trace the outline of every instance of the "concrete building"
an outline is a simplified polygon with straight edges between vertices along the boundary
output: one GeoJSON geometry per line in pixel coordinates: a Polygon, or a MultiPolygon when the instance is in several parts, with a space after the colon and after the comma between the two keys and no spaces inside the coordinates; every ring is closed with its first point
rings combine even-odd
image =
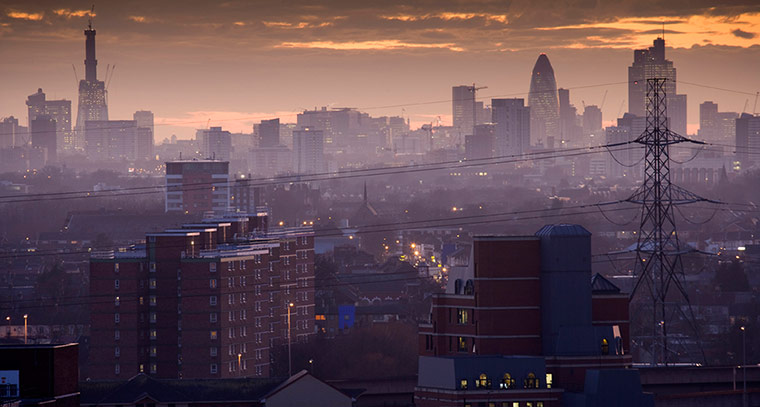
{"type": "MultiPolygon", "coordinates": [[[[12,116],[8,116],[0,120],[0,149],[4,149],[19,146],[25,144],[22,136],[21,127],[19,124],[18,119],[12,116]]],[[[26,136],[26,133],[22,135],[26,136]]]]}
{"type": "Polygon", "coordinates": [[[102,120],[100,121],[85,121],[84,126],[85,141],[84,150],[90,160],[97,161],[121,160],[133,161],[137,158],[138,130],[137,124],[135,120],[102,120]]]}
{"type": "Polygon", "coordinates": [[[735,120],[735,133],[736,155],[740,170],[746,170],[757,164],[758,158],[753,152],[760,149],[760,115],[751,115],[747,113],[742,113],[740,117],[735,120]]]}
{"type": "Polygon", "coordinates": [[[250,150],[250,171],[257,177],[268,177],[289,172],[293,170],[293,156],[291,150],[284,146],[276,146],[272,147],[264,147],[254,148],[250,150]]]}
{"type": "Polygon", "coordinates": [[[603,119],[601,110],[598,106],[594,105],[588,105],[584,107],[583,118],[583,132],[585,137],[599,131],[602,129],[602,123],[603,119]]]}
{"type": "Polygon", "coordinates": [[[79,85],[78,111],[75,132],[74,144],[76,148],[84,148],[86,141],[86,121],[107,121],[109,118],[107,104],[105,83],[97,79],[97,65],[95,41],[96,32],[91,25],[84,32],[86,40],[85,79],[80,80],[79,85]]]}
{"type": "Polygon", "coordinates": [[[492,99],[491,103],[492,111],[492,121],[495,125],[494,136],[494,148],[496,156],[502,156],[525,153],[529,150],[531,137],[530,128],[530,107],[524,106],[524,99],[492,99]]]}
{"type": "Polygon", "coordinates": [[[476,104],[475,99],[475,91],[473,86],[465,85],[452,87],[452,109],[453,127],[462,135],[472,135],[474,132],[474,125],[476,104]]]}
{"type": "Polygon", "coordinates": [[[735,112],[719,112],[717,104],[710,101],[700,104],[700,113],[699,120],[700,126],[698,135],[701,140],[726,144],[732,144],[735,142],[736,128],[736,120],[740,115],[735,112]]]}
{"type": "Polygon", "coordinates": [[[557,88],[554,72],[548,57],[542,53],[538,58],[532,72],[529,97],[529,102],[531,119],[530,134],[533,142],[538,143],[540,141],[549,148],[554,148],[554,143],[559,142],[560,136],[560,116],[557,88]]]}
{"type": "Polygon", "coordinates": [[[494,157],[494,135],[495,125],[491,124],[483,124],[475,126],[474,134],[465,136],[465,158],[469,160],[485,159],[494,157]]]}
{"type": "Polygon", "coordinates": [[[563,147],[570,143],[574,144],[580,141],[582,134],[582,128],[579,124],[577,110],[570,102],[570,92],[568,89],[558,88],[560,135],[560,147],[563,147]]]}
{"type": "Polygon", "coordinates": [[[305,127],[298,130],[293,130],[293,171],[298,174],[311,174],[324,173],[327,169],[324,155],[325,151],[325,139],[323,130],[317,130],[309,127],[305,127]]]}
{"type": "Polygon", "coordinates": [[[44,150],[46,159],[45,160],[46,164],[57,162],[57,136],[56,121],[51,116],[41,114],[31,121],[31,135],[32,147],[44,150]]]}
{"type": "Polygon", "coordinates": [[[600,399],[615,400],[611,405],[654,406],[651,397],[642,393],[638,372],[630,369],[628,296],[600,275],[591,276],[591,234],[579,225],[546,225],[533,236],[478,236],[474,238],[469,267],[451,269],[446,293],[433,295],[430,323],[420,324],[420,363],[418,385],[415,391],[415,405],[428,406],[456,403],[491,403],[510,406],[586,406],[600,399]]]}
{"type": "Polygon", "coordinates": [[[48,116],[54,120],[56,125],[54,132],[55,140],[57,151],[51,153],[55,156],[56,152],[65,151],[70,151],[74,149],[71,116],[71,100],[47,100],[44,92],[39,88],[36,93],[29,96],[26,103],[28,107],[28,121],[30,129],[33,121],[40,116],[48,116]]]}
{"type": "Polygon", "coordinates": [[[232,153],[232,147],[231,134],[229,131],[225,131],[220,127],[212,127],[209,129],[199,129],[196,133],[196,139],[199,146],[201,154],[204,158],[225,161],[229,161],[232,153]]]}
{"type": "Polygon", "coordinates": [[[139,160],[151,160],[155,159],[154,154],[155,137],[154,118],[154,114],[150,111],[145,111],[141,110],[134,113],[133,118],[137,126],[137,146],[136,158],[139,160]]]}
{"type": "Polygon", "coordinates": [[[265,148],[280,146],[280,122],[279,117],[275,119],[267,120],[262,120],[259,124],[254,126],[254,132],[258,137],[258,148],[265,148]]]}
{"type": "Polygon", "coordinates": [[[212,160],[179,160],[166,162],[166,181],[165,212],[177,212],[196,215],[210,212],[218,214],[226,212],[229,207],[229,162],[212,160]]]}
{"type": "Polygon", "coordinates": [[[157,378],[176,379],[270,377],[272,349],[287,343],[289,336],[293,342],[306,341],[314,332],[314,241],[312,229],[269,230],[266,213],[253,215],[236,214],[146,235],[146,247],[92,253],[90,294],[109,301],[91,305],[91,342],[89,367],[93,379],[127,379],[140,372],[157,378]]]}

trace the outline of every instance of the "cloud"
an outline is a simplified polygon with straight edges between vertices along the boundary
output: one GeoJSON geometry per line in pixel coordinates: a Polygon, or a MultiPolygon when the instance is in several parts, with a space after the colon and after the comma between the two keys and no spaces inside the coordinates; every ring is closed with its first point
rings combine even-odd
{"type": "Polygon", "coordinates": [[[736,30],[731,31],[734,36],[741,38],[748,39],[752,39],[756,37],[757,35],[753,33],[747,32],[740,29],[734,29],[736,30]]]}
{"type": "Polygon", "coordinates": [[[66,8],[57,9],[53,10],[54,14],[68,18],[79,17],[85,17],[90,16],[95,17],[97,13],[93,13],[89,10],[73,10],[66,8]]]}
{"type": "Polygon", "coordinates": [[[465,50],[452,43],[415,43],[405,42],[398,40],[369,40],[367,41],[349,41],[345,42],[323,41],[301,42],[284,42],[276,46],[278,48],[305,48],[320,49],[343,50],[393,50],[418,48],[429,49],[447,49],[451,51],[460,52],[465,50]]]}
{"type": "Polygon", "coordinates": [[[233,22],[233,25],[238,26],[244,26],[247,24],[244,22],[240,21],[237,21],[233,22]]]}
{"type": "Polygon", "coordinates": [[[42,13],[31,13],[11,10],[7,12],[7,16],[11,18],[18,19],[33,21],[41,21],[45,15],[42,13]]]}
{"type": "Polygon", "coordinates": [[[297,23],[293,23],[277,21],[261,21],[267,27],[273,28],[294,29],[319,28],[326,27],[334,25],[334,23],[330,22],[313,23],[302,21],[297,23]]]}
{"type": "Polygon", "coordinates": [[[395,20],[409,22],[437,19],[445,21],[462,20],[483,19],[490,22],[498,22],[503,24],[507,24],[509,20],[507,14],[494,14],[484,13],[462,12],[442,12],[438,13],[430,13],[419,15],[402,14],[394,15],[388,15],[382,16],[383,19],[390,20],[395,20]]]}
{"type": "Polygon", "coordinates": [[[148,21],[148,19],[144,16],[129,16],[128,19],[135,22],[140,23],[144,23],[148,21]]]}

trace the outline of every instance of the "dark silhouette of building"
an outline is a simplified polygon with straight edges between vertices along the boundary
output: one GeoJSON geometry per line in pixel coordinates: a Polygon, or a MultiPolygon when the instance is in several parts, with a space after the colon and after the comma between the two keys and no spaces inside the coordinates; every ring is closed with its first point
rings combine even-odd
{"type": "Polygon", "coordinates": [[[8,344],[0,346],[0,394],[0,404],[12,406],[39,406],[62,407],[79,407],[80,397],[78,382],[79,376],[78,351],[78,344],[70,344],[48,344],[42,345],[8,344]]]}
{"type": "Polygon", "coordinates": [[[502,156],[525,153],[529,150],[531,137],[530,128],[530,107],[524,106],[524,99],[492,99],[491,103],[492,115],[492,121],[495,125],[494,134],[494,148],[496,156],[502,156]]]}
{"type": "Polygon", "coordinates": [[[465,135],[465,157],[470,160],[475,159],[481,159],[492,158],[494,155],[494,137],[495,125],[491,124],[481,124],[475,126],[474,135],[465,135]]]}
{"type": "Polygon", "coordinates": [[[26,135],[21,132],[22,127],[19,124],[18,119],[12,116],[4,118],[0,121],[0,149],[12,148],[13,147],[23,145],[24,141],[23,139],[26,135]]]}
{"type": "Polygon", "coordinates": [[[560,119],[560,136],[561,144],[566,144],[567,142],[574,143],[578,142],[581,138],[582,128],[578,123],[577,109],[570,102],[570,90],[559,88],[558,92],[560,119]]]}
{"type": "Polygon", "coordinates": [[[736,155],[742,170],[750,169],[757,161],[756,154],[752,153],[760,148],[760,115],[751,115],[747,113],[742,113],[740,117],[735,120],[736,142],[736,155]]]}
{"type": "Polygon", "coordinates": [[[628,112],[638,116],[644,116],[646,111],[646,95],[647,79],[656,78],[666,78],[665,86],[668,123],[670,130],[685,136],[687,128],[686,95],[677,95],[676,69],[672,61],[665,59],[665,40],[659,37],[653,41],[653,46],[647,49],[634,50],[634,62],[628,69],[628,93],[629,103],[628,112]]]}
{"type": "Polygon", "coordinates": [[[492,403],[499,405],[588,406],[600,399],[616,400],[610,405],[653,406],[653,399],[642,393],[638,372],[630,369],[628,296],[603,277],[591,274],[591,234],[580,225],[546,225],[533,236],[475,236],[469,266],[450,268],[446,294],[434,294],[430,321],[420,325],[420,358],[419,379],[415,394],[416,406],[436,406],[446,403],[492,403]]]}
{"type": "Polygon", "coordinates": [[[85,146],[86,121],[108,121],[108,116],[105,83],[97,79],[97,64],[95,42],[96,31],[90,26],[84,32],[86,39],[85,79],[80,80],[79,87],[78,112],[77,116],[75,144],[76,148],[81,148],[85,146]]]}
{"type": "Polygon", "coordinates": [[[538,58],[532,72],[529,97],[529,101],[531,120],[530,134],[534,142],[542,141],[549,148],[554,148],[554,142],[559,139],[560,135],[559,105],[556,82],[554,72],[548,57],[542,53],[538,58]]]}
{"type": "Polygon", "coordinates": [[[133,114],[133,118],[137,126],[136,145],[136,158],[139,160],[155,160],[154,153],[155,138],[154,127],[154,114],[150,111],[137,111],[133,114]]]}
{"type": "Polygon", "coordinates": [[[280,145],[280,122],[279,117],[275,119],[267,120],[262,120],[260,124],[257,126],[258,132],[258,147],[262,148],[275,147],[280,145]]]}
{"type": "Polygon", "coordinates": [[[31,121],[31,135],[32,147],[42,149],[44,149],[47,158],[45,163],[57,162],[57,157],[56,122],[50,115],[37,115],[37,117],[31,121]]]}
{"type": "Polygon", "coordinates": [[[601,130],[602,126],[603,118],[601,109],[595,105],[588,105],[584,107],[583,116],[583,130],[584,136],[588,136],[597,132],[601,130]]]}
{"type": "Polygon", "coordinates": [[[235,214],[146,235],[146,246],[136,248],[93,252],[90,262],[90,295],[107,301],[93,302],[91,306],[91,341],[89,367],[93,379],[129,379],[140,372],[158,378],[186,379],[205,378],[269,377],[273,347],[285,345],[289,335],[294,343],[306,341],[314,332],[314,238],[311,228],[269,230],[267,213],[235,214]]]}
{"type": "Polygon", "coordinates": [[[466,85],[452,87],[452,109],[453,127],[459,131],[462,135],[469,135],[473,134],[475,122],[473,124],[475,104],[475,94],[474,87],[466,85]]]}

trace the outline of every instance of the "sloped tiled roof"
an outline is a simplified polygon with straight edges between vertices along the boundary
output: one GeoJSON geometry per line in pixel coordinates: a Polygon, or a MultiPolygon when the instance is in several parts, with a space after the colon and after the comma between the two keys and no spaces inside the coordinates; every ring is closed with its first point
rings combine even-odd
{"type": "Polygon", "coordinates": [[[597,272],[591,279],[592,291],[593,294],[618,294],[621,292],[620,288],[615,285],[607,279],[597,272]]]}

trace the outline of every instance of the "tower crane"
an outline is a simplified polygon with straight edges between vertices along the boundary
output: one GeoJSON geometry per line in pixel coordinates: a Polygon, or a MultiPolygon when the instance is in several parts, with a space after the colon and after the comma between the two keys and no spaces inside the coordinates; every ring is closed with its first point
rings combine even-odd
{"type": "Polygon", "coordinates": [[[472,114],[474,115],[472,116],[473,122],[473,127],[472,132],[474,135],[475,129],[476,124],[477,126],[477,109],[476,92],[479,90],[483,89],[487,89],[487,86],[476,87],[476,83],[473,83],[472,86],[468,87],[468,90],[472,92],[473,98],[472,114]]]}

